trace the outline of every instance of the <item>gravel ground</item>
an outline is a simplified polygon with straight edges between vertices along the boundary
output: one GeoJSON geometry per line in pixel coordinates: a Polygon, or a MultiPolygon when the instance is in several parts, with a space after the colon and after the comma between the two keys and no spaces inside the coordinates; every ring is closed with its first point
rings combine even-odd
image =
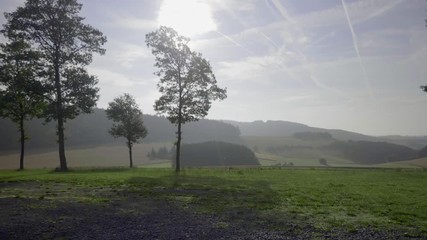
{"type": "MultiPolygon", "coordinates": [[[[381,231],[370,229],[358,229],[350,232],[342,229],[324,232],[314,228],[300,219],[296,220],[293,216],[261,216],[247,208],[235,212],[218,215],[198,213],[192,206],[187,206],[177,202],[129,193],[113,193],[120,197],[112,197],[108,189],[95,193],[110,200],[103,202],[95,202],[81,201],[82,198],[60,198],[61,194],[56,191],[63,187],[59,185],[49,186],[49,194],[44,197],[30,198],[23,196],[8,197],[7,187],[3,183],[0,187],[0,239],[163,239],[427,239],[421,236],[406,236],[404,232],[394,231],[381,231]]],[[[31,189],[25,186],[31,192],[31,196],[38,196],[38,191],[46,188],[33,185],[31,189]]],[[[71,191],[79,195],[86,193],[85,189],[75,190],[71,191]]],[[[13,190],[21,186],[14,185],[13,190]]]]}

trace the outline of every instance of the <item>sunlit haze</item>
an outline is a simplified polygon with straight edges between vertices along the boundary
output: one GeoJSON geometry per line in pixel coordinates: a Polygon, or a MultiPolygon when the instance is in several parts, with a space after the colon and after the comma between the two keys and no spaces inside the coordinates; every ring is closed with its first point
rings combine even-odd
{"type": "MultiPolygon", "coordinates": [[[[421,91],[420,86],[427,84],[427,31],[425,19],[427,19],[427,2],[423,0],[324,0],[320,1],[304,0],[249,0],[245,1],[231,0],[171,0],[159,1],[137,0],[118,1],[114,0],[84,0],[81,13],[87,23],[102,31],[108,39],[106,56],[95,56],[93,63],[88,67],[90,73],[98,76],[100,92],[98,107],[105,108],[113,98],[125,92],[134,96],[145,114],[155,114],[153,106],[159,95],[156,85],[159,79],[154,74],[154,57],[145,44],[145,35],[161,25],[171,26],[181,34],[191,38],[190,47],[210,61],[219,86],[228,88],[228,98],[223,101],[214,103],[208,115],[208,119],[223,119],[243,121],[266,120],[282,120],[302,123],[316,127],[342,129],[372,135],[427,135],[427,93],[421,91]]],[[[10,0],[0,0],[1,11],[13,12],[24,1],[10,0]]],[[[0,25],[6,21],[1,14],[0,25]]]]}
{"type": "Polygon", "coordinates": [[[173,0],[164,0],[160,8],[158,19],[159,25],[171,27],[178,31],[181,34],[186,36],[191,37],[195,35],[205,33],[216,29],[216,25],[212,17],[210,6],[206,3],[201,2],[196,0],[183,0],[179,1],[173,0]]]}

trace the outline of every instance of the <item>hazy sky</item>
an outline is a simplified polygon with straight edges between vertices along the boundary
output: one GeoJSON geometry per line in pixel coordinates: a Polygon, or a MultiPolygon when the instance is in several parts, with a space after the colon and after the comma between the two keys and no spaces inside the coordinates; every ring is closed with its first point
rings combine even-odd
{"type": "MultiPolygon", "coordinates": [[[[418,86],[427,83],[427,29],[425,25],[427,2],[423,0],[362,0],[358,1],[342,0],[176,0],[153,1],[149,0],[84,0],[81,15],[86,17],[86,22],[101,30],[108,38],[106,55],[97,57],[89,67],[90,73],[98,76],[101,96],[97,106],[104,108],[115,97],[125,92],[135,96],[144,113],[154,114],[153,103],[159,96],[156,86],[158,79],[153,73],[154,58],[145,44],[145,34],[156,29],[161,24],[170,24],[182,34],[187,35],[192,39],[190,46],[210,61],[220,86],[228,88],[228,97],[225,101],[214,103],[208,115],[209,119],[226,119],[243,121],[264,120],[282,120],[298,122],[318,127],[344,129],[372,135],[400,134],[405,135],[427,135],[427,93],[422,92],[418,86]]],[[[24,2],[15,0],[0,0],[1,10],[10,12],[24,2]]]]}

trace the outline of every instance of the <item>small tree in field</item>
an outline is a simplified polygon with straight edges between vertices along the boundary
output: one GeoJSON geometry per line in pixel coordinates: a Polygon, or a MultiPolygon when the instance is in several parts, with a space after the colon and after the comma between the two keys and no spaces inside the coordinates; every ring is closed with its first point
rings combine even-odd
{"type": "Polygon", "coordinates": [[[24,122],[33,118],[41,116],[44,108],[43,89],[38,79],[37,72],[39,71],[37,62],[38,58],[38,54],[30,49],[29,45],[21,39],[12,36],[4,35],[10,42],[4,44],[0,44],[0,117],[8,118],[17,124],[20,135],[20,142],[21,148],[19,169],[24,170],[24,159],[25,141],[28,137],[25,131],[24,122]]]}
{"type": "Polygon", "coordinates": [[[178,34],[174,29],[162,26],[157,30],[146,35],[146,42],[147,46],[152,48],[152,52],[155,57],[155,66],[159,69],[155,74],[160,77],[160,81],[157,86],[162,95],[155,103],[154,107],[157,112],[161,114],[166,114],[169,121],[177,126],[176,159],[176,172],[180,172],[180,152],[182,129],[182,125],[187,122],[196,121],[206,116],[211,106],[211,102],[218,99],[222,100],[226,98],[226,89],[222,89],[217,86],[216,78],[208,61],[203,58],[201,54],[190,50],[188,46],[189,39],[178,34]]]}
{"type": "Polygon", "coordinates": [[[129,150],[130,168],[134,167],[133,166],[132,151],[132,147],[134,143],[138,143],[139,139],[143,139],[147,135],[147,131],[143,124],[142,113],[134,99],[130,94],[124,94],[116,98],[111,103],[110,101],[109,106],[106,111],[107,117],[115,122],[109,132],[114,138],[120,137],[124,137],[127,141],[127,146],[129,150]]]}
{"type": "Polygon", "coordinates": [[[65,152],[65,145],[64,124],[67,119],[72,119],[81,113],[90,113],[95,105],[98,98],[97,78],[87,73],[85,66],[91,63],[93,53],[105,54],[105,50],[101,47],[106,41],[106,37],[98,30],[89,25],[83,23],[84,18],[78,15],[83,5],[74,0],[26,0],[25,5],[17,8],[15,12],[5,14],[7,22],[4,26],[4,30],[7,34],[21,37],[40,53],[41,58],[38,62],[43,64],[44,69],[41,81],[49,105],[44,115],[47,121],[54,119],[57,123],[57,129],[60,166],[60,171],[67,171],[65,152]]]}

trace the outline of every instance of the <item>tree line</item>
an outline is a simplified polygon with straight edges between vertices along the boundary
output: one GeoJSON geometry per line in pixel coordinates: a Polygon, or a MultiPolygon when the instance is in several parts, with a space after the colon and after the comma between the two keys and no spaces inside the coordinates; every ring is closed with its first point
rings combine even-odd
{"type": "MultiPolygon", "coordinates": [[[[34,118],[42,118],[47,122],[55,120],[59,155],[60,171],[68,171],[65,151],[65,136],[64,132],[66,120],[74,118],[82,113],[91,113],[99,97],[98,78],[88,73],[86,67],[93,61],[93,54],[104,55],[106,50],[102,47],[107,41],[107,37],[99,30],[83,22],[84,18],[79,15],[82,5],[75,0],[27,0],[23,6],[19,7],[12,13],[5,13],[6,23],[1,31],[7,42],[0,45],[0,116],[10,119],[18,125],[21,146],[20,169],[24,169],[24,154],[26,135],[24,121],[34,118]]],[[[172,28],[163,26],[146,35],[145,43],[155,57],[155,67],[159,70],[154,74],[161,78],[157,86],[161,95],[154,105],[154,109],[160,114],[165,115],[170,122],[177,126],[176,155],[176,171],[180,172],[180,151],[183,124],[204,118],[210,109],[212,101],[226,99],[226,90],[219,87],[209,62],[199,53],[193,51],[187,46],[190,39],[180,35],[172,28]]],[[[147,135],[142,119],[142,112],[131,95],[125,93],[111,101],[106,111],[108,118],[115,122],[109,132],[115,137],[124,137],[129,150],[130,165],[132,168],[132,145],[147,135]]]]}
{"type": "MultiPolygon", "coordinates": [[[[115,138],[108,133],[115,122],[108,119],[105,109],[94,108],[92,114],[82,114],[73,119],[67,121],[67,126],[65,130],[66,148],[83,148],[107,145],[114,145],[123,144],[125,138],[115,138]]],[[[196,122],[191,122],[184,125],[183,130],[184,136],[183,143],[193,143],[211,141],[220,141],[244,145],[239,128],[231,124],[216,120],[202,119],[196,122]]],[[[56,134],[56,126],[54,122],[44,123],[44,119],[38,119],[36,118],[25,122],[27,130],[26,132],[29,137],[25,145],[28,153],[51,151],[57,147],[57,143],[54,141],[56,134]]],[[[176,137],[176,127],[166,117],[157,115],[143,114],[144,125],[147,131],[147,135],[143,140],[144,143],[157,143],[164,142],[171,143],[175,141],[176,137]]],[[[0,139],[0,154],[7,154],[19,149],[19,132],[16,130],[15,123],[8,119],[0,119],[0,132],[2,137],[0,139]]]]}

